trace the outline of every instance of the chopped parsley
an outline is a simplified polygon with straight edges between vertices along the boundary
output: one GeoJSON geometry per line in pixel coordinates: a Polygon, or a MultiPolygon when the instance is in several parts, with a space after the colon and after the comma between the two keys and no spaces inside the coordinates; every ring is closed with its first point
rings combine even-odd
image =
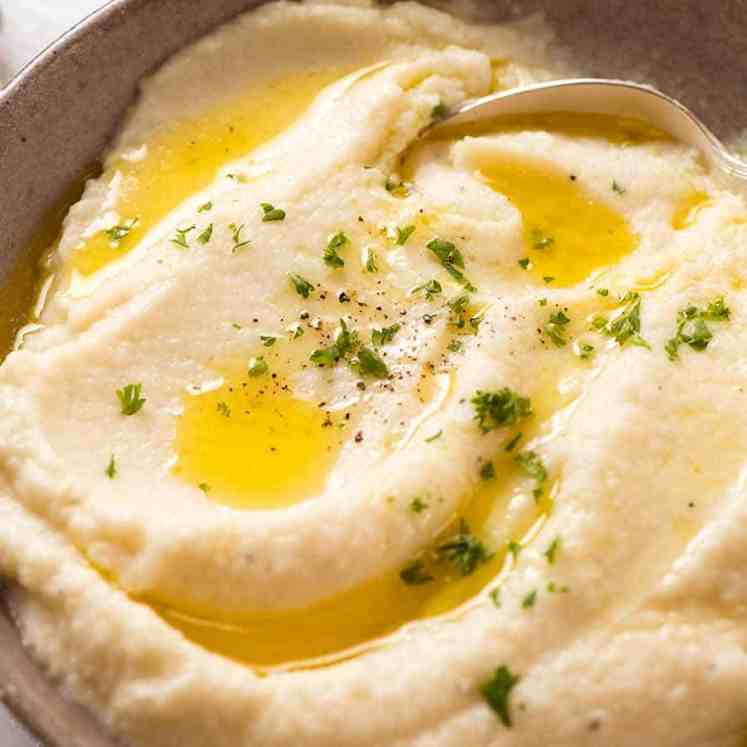
{"type": "Polygon", "coordinates": [[[522,601],[522,608],[527,609],[534,607],[536,601],[537,595],[537,591],[538,590],[534,589],[527,594],[522,601]]]}
{"type": "Polygon", "coordinates": [[[227,403],[221,400],[216,404],[216,410],[222,415],[228,419],[231,415],[231,410],[227,403]]]}
{"type": "Polygon", "coordinates": [[[496,474],[494,465],[492,461],[488,460],[482,464],[479,473],[481,479],[486,481],[494,479],[496,474]]]}
{"type": "Polygon", "coordinates": [[[367,376],[375,378],[386,378],[389,374],[388,368],[383,360],[376,352],[365,346],[361,346],[356,355],[357,361],[353,360],[351,366],[363,376],[367,376]]]}
{"type": "Polygon", "coordinates": [[[434,106],[431,113],[432,120],[438,120],[443,119],[448,116],[449,112],[448,108],[442,101],[438,101],[440,102],[434,106]]]}
{"type": "Polygon", "coordinates": [[[263,215],[262,216],[262,222],[268,222],[281,221],[285,219],[286,213],[283,209],[277,208],[270,203],[262,202],[260,205],[263,215]]]}
{"type": "Polygon", "coordinates": [[[112,243],[118,245],[130,232],[138,223],[139,219],[135,217],[126,221],[122,224],[117,225],[105,230],[105,233],[112,243]]]}
{"type": "Polygon", "coordinates": [[[464,268],[464,259],[460,250],[456,247],[454,243],[438,238],[433,238],[425,245],[437,258],[445,270],[458,282],[464,286],[467,291],[474,292],[476,289],[466,277],[462,271],[464,268]]]}
{"type": "Polygon", "coordinates": [[[338,232],[330,237],[324,251],[323,258],[324,262],[330,267],[337,268],[344,266],[345,262],[339,255],[338,250],[348,244],[349,240],[347,236],[344,232],[338,232]]]}
{"type": "Polygon", "coordinates": [[[704,351],[712,340],[713,334],[707,322],[722,322],[730,320],[730,310],[725,304],[723,297],[719,297],[704,309],[700,309],[693,305],[689,305],[678,312],[675,335],[665,343],[665,350],[670,360],[679,360],[679,346],[685,344],[698,352],[704,351]]]}
{"type": "Polygon", "coordinates": [[[615,180],[612,180],[611,187],[612,191],[619,195],[625,195],[626,189],[615,180]]]}
{"type": "Polygon", "coordinates": [[[208,493],[211,489],[210,485],[204,482],[202,482],[198,484],[198,488],[204,493],[208,493]]]}
{"type": "Polygon", "coordinates": [[[212,236],[213,230],[213,225],[211,222],[197,237],[197,241],[203,244],[207,244],[210,240],[212,236]]]}
{"type": "Polygon", "coordinates": [[[603,334],[614,339],[622,348],[629,343],[633,345],[640,346],[650,349],[649,345],[640,335],[641,328],[640,313],[641,300],[639,294],[635,292],[629,292],[620,300],[624,307],[618,315],[609,320],[597,315],[592,321],[592,326],[603,334]]]}
{"type": "Polygon", "coordinates": [[[522,438],[523,434],[519,432],[512,438],[510,440],[504,447],[506,452],[511,452],[522,438]]]}
{"type": "Polygon", "coordinates": [[[547,249],[554,244],[554,238],[539,228],[534,228],[531,232],[532,245],[534,249],[541,250],[547,249]]]}
{"type": "Polygon", "coordinates": [[[462,329],[465,325],[465,315],[471,299],[467,293],[462,293],[451,299],[446,303],[451,312],[451,321],[456,327],[462,329]]]}
{"type": "Polygon", "coordinates": [[[212,201],[209,201],[199,206],[197,212],[200,213],[206,212],[212,209],[213,205],[212,201]]]}
{"type": "Polygon", "coordinates": [[[248,366],[248,374],[252,377],[258,377],[268,373],[269,367],[263,356],[257,356],[250,359],[248,366]]]}
{"type": "Polygon", "coordinates": [[[117,474],[117,468],[116,463],[115,456],[112,454],[108,465],[105,470],[105,474],[111,479],[115,478],[117,474]]]}
{"type": "Polygon", "coordinates": [[[261,335],[260,339],[264,347],[270,348],[275,344],[276,340],[275,336],[261,335]]]}
{"type": "Polygon", "coordinates": [[[452,339],[447,346],[448,351],[454,353],[462,351],[463,347],[462,341],[457,339],[452,339]]]}
{"type": "Polygon", "coordinates": [[[509,708],[510,693],[520,680],[518,676],[514,675],[507,666],[503,665],[497,668],[492,678],[480,686],[481,695],[506,727],[510,728],[512,724],[509,708]]]}
{"type": "Polygon", "coordinates": [[[374,250],[368,247],[366,254],[365,268],[366,272],[370,273],[374,273],[378,272],[377,256],[374,250]]]}
{"type": "Polygon", "coordinates": [[[171,238],[171,242],[181,248],[189,248],[188,241],[187,237],[190,232],[196,229],[196,225],[192,225],[188,227],[183,229],[176,229],[176,235],[171,238]]]}
{"type": "Polygon", "coordinates": [[[402,326],[398,323],[393,324],[393,325],[379,329],[374,328],[371,332],[371,341],[374,347],[379,347],[392,341],[394,337],[401,327],[402,326]]]}
{"type": "Polygon", "coordinates": [[[421,497],[417,496],[410,501],[410,510],[416,513],[420,513],[424,511],[428,507],[428,503],[424,501],[421,497]]]}
{"type": "Polygon", "coordinates": [[[308,298],[311,292],[313,292],[313,285],[297,273],[289,273],[289,280],[298,294],[304,298],[308,298]]]}
{"type": "Polygon", "coordinates": [[[414,225],[407,225],[403,227],[397,226],[396,229],[397,236],[396,240],[396,244],[401,246],[405,245],[410,236],[415,232],[416,228],[414,225]]]}
{"type": "Polygon", "coordinates": [[[586,360],[590,359],[593,355],[595,350],[594,346],[588,343],[579,343],[576,347],[575,351],[577,356],[582,360],[586,360]]]}
{"type": "Polygon", "coordinates": [[[442,292],[442,285],[436,280],[431,280],[426,283],[416,287],[412,292],[414,294],[424,291],[426,300],[430,300],[434,297],[442,292]]]}
{"type": "Polygon", "coordinates": [[[550,338],[556,347],[562,347],[566,345],[567,341],[565,335],[565,328],[570,322],[570,318],[560,309],[551,314],[548,321],[544,324],[543,329],[544,333],[550,338]]]}
{"type": "Polygon", "coordinates": [[[496,608],[501,608],[501,590],[498,586],[489,592],[489,596],[491,600],[496,608]]]}
{"type": "Polygon", "coordinates": [[[528,417],[532,412],[530,399],[520,395],[507,386],[497,391],[492,392],[477,390],[471,401],[475,410],[475,419],[483,433],[487,433],[497,428],[516,423],[519,419],[528,417]]]}
{"type": "Polygon", "coordinates": [[[554,276],[543,276],[543,281],[547,284],[554,282],[555,278],[554,276]]]}
{"type": "Polygon", "coordinates": [[[310,359],[312,362],[320,366],[333,366],[351,352],[358,343],[358,336],[356,332],[351,332],[348,328],[344,320],[340,318],[340,328],[337,333],[334,343],[326,348],[318,349],[311,354],[310,359]]]}
{"type": "Polygon", "coordinates": [[[122,388],[116,391],[117,396],[119,400],[122,414],[129,416],[133,415],[140,411],[146,401],[141,395],[141,390],[142,386],[139,382],[138,384],[129,384],[122,388]]]}
{"type": "Polygon", "coordinates": [[[544,553],[543,553],[547,560],[550,565],[554,565],[557,554],[560,547],[560,538],[556,537],[547,548],[544,553]]]}
{"type": "Polygon", "coordinates": [[[437,557],[450,563],[457,569],[462,576],[467,576],[473,573],[479,565],[486,563],[493,557],[493,553],[488,552],[481,540],[471,533],[466,522],[462,518],[456,535],[436,548],[437,557]]]}
{"type": "Polygon", "coordinates": [[[408,186],[402,181],[398,180],[391,176],[388,176],[384,185],[387,192],[396,197],[407,197],[409,194],[408,186]]]}
{"type": "Polygon", "coordinates": [[[430,443],[436,440],[442,436],[443,432],[443,430],[439,430],[439,431],[432,435],[424,439],[426,443],[430,443]]]}
{"type": "Polygon", "coordinates": [[[606,288],[600,288],[596,290],[597,294],[602,297],[607,297],[609,294],[609,290],[606,288]]]}
{"type": "Polygon", "coordinates": [[[530,450],[518,454],[515,458],[516,462],[520,465],[525,473],[535,481],[535,487],[532,493],[537,501],[544,493],[544,485],[547,479],[547,472],[541,457],[535,452],[530,450]]]}
{"type": "Polygon", "coordinates": [[[412,563],[404,569],[400,571],[400,577],[403,582],[408,585],[423,585],[433,581],[434,577],[427,571],[422,561],[418,560],[412,563]]]}
{"type": "Polygon", "coordinates": [[[232,223],[228,225],[230,232],[231,230],[233,243],[232,253],[237,253],[246,248],[251,242],[248,240],[242,240],[241,233],[244,228],[244,224],[239,225],[232,223]]]}
{"type": "Polygon", "coordinates": [[[521,268],[525,270],[529,269],[530,265],[530,261],[529,258],[522,258],[518,260],[518,264],[521,268]]]}
{"type": "Polygon", "coordinates": [[[512,540],[507,545],[507,550],[512,556],[515,562],[517,560],[523,548],[521,544],[517,542],[512,540]]]}

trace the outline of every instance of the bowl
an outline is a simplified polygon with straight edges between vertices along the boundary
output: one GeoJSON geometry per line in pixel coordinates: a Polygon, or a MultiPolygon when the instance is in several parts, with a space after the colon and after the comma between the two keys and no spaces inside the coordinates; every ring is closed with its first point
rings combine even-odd
{"type": "MultiPolygon", "coordinates": [[[[177,50],[239,13],[260,4],[260,0],[114,0],[62,37],[32,62],[0,94],[0,289],[13,275],[27,280],[13,285],[27,290],[7,297],[2,305],[0,329],[18,327],[30,302],[40,226],[48,225],[52,215],[77,197],[74,192],[83,175],[91,173],[128,106],[137,94],[138,81],[177,50]]],[[[493,20],[517,19],[534,12],[542,12],[586,75],[621,77],[651,82],[676,97],[699,114],[718,136],[728,141],[747,126],[747,98],[744,87],[744,61],[747,57],[747,16],[743,0],[721,0],[715,3],[687,0],[652,3],[646,0],[475,0],[474,14],[493,20]]],[[[26,726],[50,747],[113,747],[114,743],[85,710],[67,701],[26,655],[6,607],[0,608],[0,697],[26,726]]]]}

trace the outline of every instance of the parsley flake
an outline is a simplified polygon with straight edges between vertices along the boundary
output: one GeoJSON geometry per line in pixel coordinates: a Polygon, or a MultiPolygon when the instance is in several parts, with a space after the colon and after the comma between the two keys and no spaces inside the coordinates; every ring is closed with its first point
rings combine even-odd
{"type": "Polygon", "coordinates": [[[136,217],[126,221],[122,224],[116,225],[108,229],[104,232],[113,244],[116,246],[125,238],[138,223],[139,219],[136,217]]]}
{"type": "Polygon", "coordinates": [[[200,213],[206,212],[212,209],[213,205],[212,201],[209,201],[199,206],[197,212],[200,213]]]}
{"type": "Polygon", "coordinates": [[[398,323],[393,324],[393,325],[379,329],[372,329],[371,334],[371,340],[374,347],[380,347],[392,341],[394,337],[401,327],[402,326],[398,323]]]}
{"type": "Polygon", "coordinates": [[[520,419],[525,418],[532,414],[531,403],[529,398],[524,397],[507,387],[505,387],[497,391],[492,392],[477,390],[471,401],[475,410],[475,419],[483,433],[487,433],[497,428],[508,425],[512,425],[520,419]]]}
{"type": "Polygon", "coordinates": [[[522,608],[527,609],[534,607],[537,597],[537,591],[538,590],[534,589],[527,594],[522,601],[522,608]]]}
{"type": "Polygon", "coordinates": [[[228,419],[231,415],[231,411],[229,405],[224,401],[219,401],[216,406],[216,410],[222,415],[228,419]]]}
{"type": "Polygon", "coordinates": [[[723,297],[719,297],[702,310],[693,305],[689,305],[677,313],[677,323],[675,335],[665,343],[665,350],[670,360],[679,360],[679,346],[685,344],[697,352],[703,352],[708,346],[714,335],[706,322],[721,322],[728,321],[730,317],[730,310],[725,304],[723,297]]]}
{"type": "Polygon", "coordinates": [[[368,247],[366,254],[365,267],[366,272],[370,273],[374,273],[378,272],[377,256],[374,250],[368,247]]]}
{"type": "Polygon", "coordinates": [[[543,554],[546,558],[548,563],[552,566],[554,564],[556,559],[557,553],[560,547],[560,538],[556,537],[551,543],[548,547],[543,554]]]}
{"type": "Polygon", "coordinates": [[[482,464],[479,473],[481,479],[486,481],[494,479],[496,474],[494,465],[492,461],[488,460],[482,464]]]}
{"type": "Polygon", "coordinates": [[[388,368],[382,358],[376,352],[362,345],[356,354],[357,361],[352,362],[352,367],[356,370],[363,376],[369,376],[375,378],[386,378],[389,374],[388,368]]]}
{"type": "Polygon", "coordinates": [[[275,336],[261,335],[260,339],[264,347],[270,348],[275,344],[276,340],[275,336]]]}
{"type": "Polygon", "coordinates": [[[192,225],[188,227],[183,229],[176,229],[176,235],[171,238],[171,242],[181,248],[189,248],[188,241],[187,237],[190,232],[196,229],[196,225],[192,225]]]}
{"type": "Polygon", "coordinates": [[[547,249],[554,244],[554,238],[539,228],[534,228],[531,232],[532,245],[534,249],[541,250],[547,249]]]}
{"type": "Polygon", "coordinates": [[[434,577],[427,571],[422,561],[418,560],[412,563],[400,572],[400,577],[403,582],[408,585],[423,585],[433,581],[434,577]]]}
{"type": "Polygon", "coordinates": [[[471,533],[466,522],[462,519],[457,533],[454,537],[436,548],[436,554],[439,559],[450,562],[459,571],[462,576],[467,576],[473,573],[479,565],[486,563],[493,557],[493,553],[488,552],[481,540],[471,533]]]}
{"type": "Polygon", "coordinates": [[[445,270],[458,282],[464,286],[467,291],[474,292],[476,289],[466,277],[462,271],[464,268],[464,259],[460,250],[456,247],[454,243],[438,238],[433,238],[425,245],[437,258],[445,270]]]}
{"type": "Polygon", "coordinates": [[[530,450],[520,453],[515,457],[515,461],[519,464],[527,475],[535,480],[535,488],[532,493],[537,501],[544,492],[544,487],[547,477],[547,472],[541,457],[535,452],[530,450]]]}
{"type": "Polygon", "coordinates": [[[262,202],[260,205],[263,215],[262,216],[262,222],[268,222],[281,221],[285,219],[286,213],[283,209],[275,208],[271,203],[262,202]]]}
{"type": "Polygon", "coordinates": [[[410,510],[416,513],[421,513],[428,508],[428,503],[424,501],[421,497],[417,496],[410,501],[410,510]]]}
{"type": "Polygon", "coordinates": [[[510,728],[512,724],[509,708],[510,693],[519,682],[520,678],[512,673],[507,666],[503,665],[497,668],[492,678],[480,686],[481,695],[506,727],[510,728]]]}
{"type": "Polygon", "coordinates": [[[129,416],[133,415],[140,411],[146,401],[141,395],[141,389],[142,385],[140,383],[136,384],[129,384],[121,389],[116,391],[117,396],[119,400],[122,414],[129,416]]]}
{"type": "Polygon", "coordinates": [[[251,242],[248,240],[242,240],[241,233],[244,228],[244,224],[238,225],[232,222],[229,226],[229,230],[231,231],[233,243],[232,253],[237,253],[246,248],[251,242]]]}
{"type": "Polygon", "coordinates": [[[323,258],[324,262],[330,267],[337,268],[344,266],[345,262],[338,254],[338,250],[348,244],[349,240],[347,236],[344,232],[338,232],[330,237],[327,245],[324,251],[323,258]]]}
{"type": "Polygon", "coordinates": [[[635,292],[628,292],[620,301],[625,305],[622,311],[616,316],[609,320],[599,316],[595,317],[592,321],[592,326],[597,329],[605,335],[614,339],[620,347],[624,347],[628,344],[644,347],[650,349],[649,345],[640,335],[641,328],[640,313],[641,300],[639,294],[635,292]]]}
{"type": "Polygon", "coordinates": [[[397,235],[396,244],[402,246],[406,244],[411,235],[415,232],[416,228],[414,225],[407,225],[403,227],[396,226],[396,231],[397,235]]]}
{"type": "Polygon", "coordinates": [[[611,187],[612,191],[619,195],[625,195],[626,189],[615,180],[612,180],[611,187]]]}
{"type": "Polygon", "coordinates": [[[565,337],[565,328],[570,322],[570,318],[560,309],[551,314],[548,321],[544,324],[543,329],[544,333],[552,340],[556,347],[562,347],[566,345],[567,341],[565,337]]]}
{"type": "Polygon", "coordinates": [[[288,277],[291,283],[298,294],[304,298],[308,298],[311,292],[313,292],[313,285],[297,273],[290,273],[288,277]]]}
{"type": "Polygon", "coordinates": [[[203,244],[207,244],[210,240],[212,236],[213,230],[213,225],[211,222],[197,237],[197,241],[203,244]]]}
{"type": "Polygon", "coordinates": [[[250,359],[248,366],[248,374],[252,377],[258,377],[268,373],[269,367],[263,356],[257,356],[250,359]]]}
{"type": "Polygon", "coordinates": [[[117,474],[117,469],[116,462],[114,454],[112,454],[109,462],[107,468],[106,466],[105,473],[109,479],[114,479],[117,474]]]}
{"type": "Polygon", "coordinates": [[[431,280],[426,283],[416,287],[413,289],[412,294],[416,294],[424,290],[426,300],[430,301],[434,297],[442,292],[442,285],[436,280],[431,280]]]}

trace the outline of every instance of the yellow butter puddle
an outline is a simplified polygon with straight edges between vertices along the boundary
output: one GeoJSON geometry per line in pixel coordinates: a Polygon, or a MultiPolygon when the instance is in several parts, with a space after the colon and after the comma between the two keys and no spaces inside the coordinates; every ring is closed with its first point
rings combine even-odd
{"type": "MultiPolygon", "coordinates": [[[[528,273],[539,282],[560,286],[574,285],[601,270],[617,263],[638,246],[638,238],[614,202],[624,199],[624,186],[610,184],[610,198],[602,200],[592,195],[580,183],[572,169],[566,172],[531,159],[518,156],[496,156],[474,164],[479,177],[494,190],[507,198],[521,214],[526,255],[522,262],[528,273]]],[[[598,114],[559,111],[527,115],[507,116],[470,125],[448,128],[433,135],[438,141],[503,133],[530,131],[544,131],[576,138],[603,139],[622,148],[671,139],[669,135],[641,120],[598,114]]]]}
{"type": "Polygon", "coordinates": [[[212,501],[242,509],[282,508],[321,494],[346,434],[344,413],[328,413],[316,403],[295,397],[290,388],[272,371],[276,358],[266,353],[268,372],[251,377],[248,365],[235,366],[218,379],[218,386],[185,394],[183,414],[178,418],[175,445],[177,456],[174,473],[182,479],[200,487],[212,501]]]}
{"type": "MultiPolygon", "coordinates": [[[[468,603],[495,585],[512,566],[516,558],[507,550],[509,541],[522,545],[531,540],[551,511],[559,482],[548,481],[540,498],[530,498],[534,482],[517,463],[516,456],[534,437],[547,432],[551,414],[568,404],[574,396],[559,392],[557,371],[539,373],[537,387],[532,397],[535,414],[505,433],[505,439],[492,457],[495,471],[494,479],[478,481],[476,489],[461,501],[459,510],[442,530],[410,562],[339,595],[300,609],[227,617],[214,610],[189,609],[180,604],[151,598],[144,600],[165,621],[191,641],[211,651],[263,671],[320,667],[359,655],[378,646],[388,645],[396,636],[406,634],[410,624],[438,616],[458,617],[469,608],[468,603]],[[437,548],[459,533],[462,520],[492,555],[466,575],[440,555],[437,548]],[[406,583],[400,573],[413,563],[420,563],[431,579],[425,583],[406,583]],[[509,518],[509,507],[518,496],[528,499],[529,508],[509,518]],[[504,447],[521,431],[521,443],[509,452],[504,447]]],[[[202,416],[215,428],[229,428],[217,407],[221,401],[238,408],[257,391],[253,383],[246,394],[219,388],[199,397],[202,416]]],[[[403,522],[417,524],[440,496],[425,495],[390,498],[390,510],[400,512],[403,522]]],[[[255,466],[245,477],[251,481],[259,470],[255,466]]],[[[433,401],[440,397],[438,387],[433,401]]],[[[365,521],[365,506],[360,519],[365,521]]]]}
{"type": "Polygon", "coordinates": [[[682,230],[687,228],[695,223],[701,211],[711,203],[710,195],[703,191],[694,189],[687,192],[682,199],[672,215],[671,222],[672,227],[676,230],[682,230]]]}
{"type": "MultiPolygon", "coordinates": [[[[183,611],[158,602],[150,602],[151,607],[169,624],[191,641],[213,652],[262,670],[310,668],[327,665],[359,655],[372,648],[389,642],[391,635],[403,632],[408,624],[458,610],[487,587],[514,561],[503,545],[492,549],[493,556],[469,575],[462,576],[441,560],[427,566],[433,575],[433,581],[417,585],[405,584],[398,569],[335,597],[301,609],[230,619],[183,611]]],[[[462,516],[473,533],[480,537],[488,516],[499,506],[505,511],[510,488],[520,477],[510,462],[507,471],[511,475],[497,484],[485,484],[475,492],[462,516]]],[[[514,539],[520,543],[526,543],[550,509],[552,499],[548,497],[536,505],[530,519],[514,539]]],[[[434,556],[435,548],[459,532],[459,524],[455,519],[439,536],[433,546],[418,557],[434,556]]],[[[418,514],[402,516],[404,521],[418,521],[418,514]]],[[[410,511],[407,507],[393,506],[391,510],[410,511]]],[[[429,499],[426,495],[422,500],[427,504],[429,499]]]]}
{"type": "Polygon", "coordinates": [[[116,178],[120,179],[121,189],[113,209],[117,211],[120,225],[130,227],[125,236],[114,242],[106,232],[97,233],[73,251],[70,262],[72,269],[83,275],[90,275],[133,249],[147,232],[182,202],[209,185],[222,165],[246,155],[285,130],[299,118],[323,88],[346,74],[349,70],[312,68],[251,87],[236,98],[211,108],[199,116],[170,124],[147,140],[143,157],[120,157],[108,166],[101,178],[110,183],[116,178]]]}

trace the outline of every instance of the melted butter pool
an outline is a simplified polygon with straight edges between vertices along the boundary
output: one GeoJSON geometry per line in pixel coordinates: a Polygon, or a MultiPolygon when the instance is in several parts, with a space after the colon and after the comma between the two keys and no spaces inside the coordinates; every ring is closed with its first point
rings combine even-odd
{"type": "Polygon", "coordinates": [[[210,185],[222,165],[246,155],[285,130],[299,118],[323,88],[344,75],[348,70],[310,69],[249,88],[240,96],[212,108],[200,116],[171,124],[148,139],[144,158],[132,160],[120,157],[111,164],[101,178],[110,183],[115,177],[121,180],[121,190],[113,208],[118,212],[120,225],[135,224],[127,235],[115,244],[105,232],[97,233],[73,251],[70,261],[71,268],[83,275],[89,275],[120,258],[137,245],[147,232],[182,202],[210,185]]]}
{"type": "Polygon", "coordinates": [[[178,460],[173,471],[179,477],[200,487],[211,500],[240,509],[268,509],[285,507],[319,495],[336,460],[342,443],[341,430],[331,416],[312,401],[300,399],[270,371],[260,376],[250,376],[245,364],[226,374],[220,386],[206,391],[184,394],[184,413],[178,418],[175,445],[178,460]]]}

